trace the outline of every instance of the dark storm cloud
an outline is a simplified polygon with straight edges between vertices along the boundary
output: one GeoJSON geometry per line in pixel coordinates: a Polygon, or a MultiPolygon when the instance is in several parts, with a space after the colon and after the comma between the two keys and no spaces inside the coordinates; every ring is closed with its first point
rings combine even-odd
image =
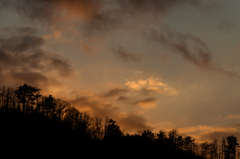
{"type": "MultiPolygon", "coordinates": [[[[47,76],[40,72],[34,72],[30,70],[23,70],[17,71],[11,70],[13,71],[7,71],[7,73],[3,73],[1,69],[0,70],[0,81],[2,84],[7,85],[13,87],[19,87],[17,86],[24,84],[22,83],[26,83],[33,86],[39,86],[43,87],[54,86],[58,87],[62,85],[63,84],[51,77],[47,76]]],[[[4,72],[6,72],[5,68],[4,70],[3,68],[4,72]]]]}
{"type": "Polygon", "coordinates": [[[29,26],[25,26],[27,27],[21,27],[16,29],[18,33],[23,33],[36,34],[38,32],[36,28],[29,26]]]}
{"type": "Polygon", "coordinates": [[[112,50],[115,55],[125,61],[134,61],[136,62],[140,60],[140,56],[136,54],[132,53],[129,52],[124,49],[123,47],[119,46],[112,49],[112,50]]]}
{"type": "Polygon", "coordinates": [[[51,1],[41,0],[30,0],[32,1],[24,0],[3,0],[0,2],[0,6],[9,9],[10,11],[14,11],[21,15],[25,17],[25,16],[31,19],[32,20],[49,21],[53,20],[53,13],[54,5],[53,7],[51,1]]]}
{"type": "Polygon", "coordinates": [[[9,29],[7,33],[5,28],[5,35],[0,35],[0,73],[3,78],[1,78],[1,81],[8,81],[3,79],[6,78],[13,82],[24,82],[29,84],[34,83],[45,85],[49,84],[56,85],[60,86],[60,83],[51,76],[51,72],[57,72],[58,77],[69,77],[72,73],[72,69],[70,64],[60,56],[54,55],[55,54],[50,54],[40,49],[40,48],[45,42],[42,37],[31,34],[29,33],[36,33],[37,31],[36,29],[29,26],[21,28],[9,29]]]}
{"type": "MultiPolygon", "coordinates": [[[[123,26],[129,26],[133,27],[141,21],[141,25],[147,21],[154,23],[158,22],[159,18],[170,10],[179,5],[185,5],[197,8],[208,8],[214,4],[211,2],[207,3],[200,0],[113,0],[111,1],[105,0],[30,0],[32,1],[25,0],[2,0],[2,6],[16,12],[26,18],[36,21],[43,22],[51,25],[55,25],[59,22],[68,22],[72,18],[76,21],[82,21],[79,25],[83,27],[80,32],[88,36],[96,32],[100,32],[105,31],[109,32],[117,28],[121,28],[123,26]]],[[[200,67],[209,68],[216,71],[223,70],[221,72],[236,76],[234,73],[211,66],[211,55],[206,45],[198,38],[190,34],[181,34],[166,29],[162,32],[154,30],[152,32],[152,38],[171,48],[175,52],[181,55],[185,59],[200,67]],[[196,47],[190,49],[189,41],[193,43],[196,47]]],[[[113,48],[113,52],[120,58],[126,61],[138,61],[141,59],[138,55],[130,53],[121,47],[113,48]]],[[[18,48],[26,49],[29,47],[18,44],[18,48]]]]}
{"type": "Polygon", "coordinates": [[[207,46],[202,40],[195,36],[189,33],[179,33],[172,30],[167,26],[165,26],[159,31],[152,29],[147,37],[151,40],[169,48],[170,49],[175,53],[178,54],[186,60],[201,68],[205,69],[222,73],[236,78],[240,79],[239,75],[238,75],[234,72],[228,71],[218,66],[212,62],[212,55],[209,50],[207,46]]]}
{"type": "Polygon", "coordinates": [[[42,37],[35,36],[31,34],[27,33],[23,33],[18,35],[9,37],[0,36],[0,48],[8,52],[19,53],[25,51],[33,50],[38,48],[43,45],[44,41],[42,37]]]}
{"type": "Polygon", "coordinates": [[[46,22],[50,24],[53,23],[60,21],[64,19],[63,17],[70,13],[77,16],[86,20],[92,20],[90,21],[96,24],[97,21],[107,22],[106,21],[107,18],[104,13],[100,13],[105,5],[110,2],[108,2],[103,0],[30,0],[32,1],[26,0],[2,0],[0,5],[5,7],[6,8],[10,8],[8,9],[13,10],[24,17],[26,17],[34,21],[46,22]]]}
{"type": "Polygon", "coordinates": [[[196,8],[200,7],[204,8],[204,6],[200,0],[109,0],[46,0],[1,0],[0,5],[16,12],[24,17],[26,17],[31,20],[51,24],[68,19],[66,15],[71,15],[71,17],[75,17],[84,22],[83,26],[88,33],[94,32],[94,30],[98,30],[105,31],[110,29],[117,28],[125,22],[129,20],[132,21],[132,20],[141,19],[142,15],[148,15],[151,17],[156,19],[156,17],[161,16],[166,13],[176,5],[186,5],[191,6],[196,8]]]}
{"type": "Polygon", "coordinates": [[[112,89],[102,94],[102,96],[108,98],[106,97],[111,97],[116,96],[120,94],[125,93],[128,91],[127,89],[115,88],[113,89],[112,89]]]}
{"type": "Polygon", "coordinates": [[[120,6],[126,10],[128,10],[129,13],[134,14],[134,13],[137,14],[144,12],[157,13],[164,13],[176,5],[182,4],[184,5],[197,6],[201,5],[201,1],[195,0],[118,0],[117,2],[120,6]]]}
{"type": "Polygon", "coordinates": [[[0,51],[0,63],[1,61],[0,67],[6,70],[12,70],[10,71],[19,70],[29,70],[36,69],[40,71],[45,72],[57,71],[59,75],[63,77],[67,77],[71,75],[72,71],[70,64],[66,62],[66,61],[59,57],[60,58],[55,57],[40,50],[38,50],[32,53],[27,54],[13,54],[7,53],[1,50],[0,51]]]}
{"type": "Polygon", "coordinates": [[[42,74],[37,72],[11,72],[10,77],[11,78],[22,83],[24,82],[29,84],[33,83],[34,80],[34,83],[41,83],[45,84],[48,83],[48,78],[42,74]]]}

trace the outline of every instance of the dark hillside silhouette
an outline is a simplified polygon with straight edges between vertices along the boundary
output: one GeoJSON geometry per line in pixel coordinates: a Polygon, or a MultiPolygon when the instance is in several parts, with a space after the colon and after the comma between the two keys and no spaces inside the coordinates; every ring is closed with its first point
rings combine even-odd
{"type": "Polygon", "coordinates": [[[229,136],[223,139],[220,145],[216,140],[212,143],[204,143],[197,145],[194,139],[190,136],[183,137],[174,129],[168,133],[161,129],[158,134],[148,130],[144,130],[132,135],[123,133],[115,120],[110,118],[102,119],[97,117],[93,118],[86,112],[81,112],[67,102],[60,99],[56,99],[52,95],[46,96],[41,95],[39,88],[33,87],[25,84],[15,89],[4,86],[0,88],[0,129],[1,143],[7,151],[17,154],[22,154],[29,155],[35,158],[42,155],[43,157],[50,156],[55,158],[65,156],[69,157],[74,156],[85,158],[86,154],[90,158],[96,157],[101,158],[115,158],[119,157],[126,158],[132,158],[155,157],[166,159],[184,158],[185,159],[202,159],[206,158],[213,159],[236,159],[236,154],[237,138],[234,136],[229,136]]]}

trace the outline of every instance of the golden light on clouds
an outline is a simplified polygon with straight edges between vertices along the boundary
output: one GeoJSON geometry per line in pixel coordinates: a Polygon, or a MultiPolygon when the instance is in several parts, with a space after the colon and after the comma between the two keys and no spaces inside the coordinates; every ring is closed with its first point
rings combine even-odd
{"type": "Polygon", "coordinates": [[[53,34],[56,40],[59,40],[62,35],[63,34],[59,31],[55,31],[53,34]]]}
{"type": "Polygon", "coordinates": [[[161,79],[157,78],[149,77],[151,78],[143,79],[138,79],[126,82],[125,85],[132,89],[136,90],[140,90],[143,89],[150,92],[156,92],[162,94],[171,95],[175,95],[179,93],[173,88],[168,85],[168,84],[161,82],[161,79]]]}
{"type": "Polygon", "coordinates": [[[0,0],[0,81],[3,85],[16,87],[24,83],[41,88],[44,94],[49,94],[68,100],[80,110],[86,110],[95,115],[103,116],[110,115],[134,133],[139,129],[151,128],[156,132],[163,128],[168,129],[178,127],[180,132],[197,136],[202,140],[201,136],[210,137],[214,132],[225,134],[229,132],[238,133],[238,127],[226,127],[226,125],[239,125],[240,114],[239,100],[240,88],[239,82],[240,66],[239,61],[240,57],[239,50],[235,48],[239,41],[239,27],[240,4],[236,1],[209,2],[188,0],[109,0],[10,0],[0,0]],[[148,126],[154,123],[160,123],[154,128],[148,126]],[[142,114],[132,113],[141,110],[142,114]]]}
{"type": "Polygon", "coordinates": [[[206,142],[204,141],[212,142],[213,138],[214,137],[218,139],[220,139],[225,136],[232,134],[239,134],[240,132],[240,127],[236,125],[236,126],[217,126],[213,126],[199,125],[195,127],[192,127],[178,128],[179,133],[183,134],[187,134],[193,136],[195,137],[193,138],[197,139],[198,144],[199,143],[206,142]]]}
{"type": "Polygon", "coordinates": [[[93,1],[73,1],[59,0],[54,4],[56,5],[63,10],[61,11],[63,12],[61,16],[59,14],[59,17],[62,17],[58,20],[64,20],[62,19],[68,20],[72,20],[78,18],[79,18],[82,20],[87,20],[85,21],[91,20],[91,18],[95,16],[99,10],[100,9],[98,3],[99,2],[93,1]]]}

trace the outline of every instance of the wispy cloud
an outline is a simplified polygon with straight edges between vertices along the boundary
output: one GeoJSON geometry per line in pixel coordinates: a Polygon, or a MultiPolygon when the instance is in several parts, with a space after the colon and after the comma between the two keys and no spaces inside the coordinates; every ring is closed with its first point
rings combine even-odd
{"type": "Polygon", "coordinates": [[[119,96],[118,99],[118,101],[128,101],[129,99],[129,97],[123,96],[119,96]]]}
{"type": "Polygon", "coordinates": [[[152,98],[148,98],[141,100],[136,101],[132,104],[135,105],[140,106],[142,108],[147,109],[151,109],[156,107],[156,103],[157,99],[153,97],[152,98]]]}
{"type": "Polygon", "coordinates": [[[186,134],[194,136],[197,141],[198,142],[200,143],[205,141],[212,142],[215,138],[220,140],[223,138],[221,137],[226,137],[230,135],[234,135],[238,137],[240,137],[239,134],[240,130],[240,126],[238,123],[237,125],[225,126],[211,126],[201,125],[193,127],[178,128],[177,130],[181,133],[184,134],[186,134]]]}
{"type": "Polygon", "coordinates": [[[212,56],[206,43],[205,43],[199,38],[189,33],[179,33],[172,30],[166,25],[164,26],[162,30],[158,30],[152,29],[149,33],[148,38],[153,41],[159,43],[164,46],[168,47],[170,49],[175,53],[178,54],[186,60],[192,63],[200,68],[204,69],[221,73],[235,78],[240,79],[240,76],[234,72],[223,69],[212,61],[212,56]]]}
{"type": "Polygon", "coordinates": [[[101,96],[105,97],[108,98],[106,97],[111,97],[119,95],[127,92],[128,90],[127,89],[119,88],[116,88],[112,89],[104,93],[103,92],[101,96]]]}
{"type": "Polygon", "coordinates": [[[112,49],[112,50],[115,55],[125,61],[132,61],[137,62],[141,60],[139,59],[141,59],[139,55],[132,53],[129,52],[124,49],[123,47],[119,46],[112,49]]]}

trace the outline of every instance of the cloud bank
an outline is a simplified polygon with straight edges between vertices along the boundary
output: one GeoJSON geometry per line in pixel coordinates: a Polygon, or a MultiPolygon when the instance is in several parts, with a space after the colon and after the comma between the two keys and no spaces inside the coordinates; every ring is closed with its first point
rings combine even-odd
{"type": "Polygon", "coordinates": [[[53,24],[57,22],[74,20],[73,18],[83,22],[84,27],[86,32],[92,32],[95,30],[103,30],[115,28],[122,24],[126,21],[126,18],[133,20],[141,19],[140,17],[147,15],[151,17],[161,16],[178,5],[185,5],[190,6],[196,8],[202,8],[206,5],[201,2],[203,1],[195,0],[134,0],[73,0],[30,0],[32,1],[24,0],[3,0],[0,2],[0,6],[7,8],[12,11],[16,12],[24,17],[26,17],[30,20],[43,22],[44,23],[53,24]]]}
{"type": "Polygon", "coordinates": [[[1,82],[11,85],[18,85],[23,83],[27,83],[31,85],[44,86],[51,84],[52,85],[60,86],[62,82],[55,80],[59,77],[64,78],[70,77],[73,72],[71,65],[62,57],[53,53],[49,53],[41,49],[45,42],[45,40],[40,36],[35,35],[37,29],[27,26],[28,27],[18,28],[11,31],[7,34],[0,34],[0,68],[1,82]]]}
{"type": "MultiPolygon", "coordinates": [[[[117,29],[124,27],[129,27],[135,30],[141,24],[140,32],[149,29],[148,24],[152,23],[156,26],[163,24],[158,21],[176,6],[186,6],[194,8],[198,10],[210,9],[217,2],[213,1],[207,3],[201,0],[120,0],[50,0],[31,0],[30,2],[27,0],[1,0],[0,5],[5,8],[20,15],[28,20],[35,21],[46,24],[54,28],[60,24],[70,24],[80,30],[81,35],[86,35],[88,37],[95,33],[105,33],[100,36],[117,29]]],[[[189,33],[183,34],[172,31],[170,28],[166,27],[161,30],[152,29],[150,33],[149,38],[162,44],[181,56],[186,60],[201,68],[218,72],[240,79],[239,76],[234,72],[223,69],[212,62],[212,56],[206,44],[199,38],[189,33]]],[[[127,61],[140,61],[140,56],[128,52],[123,47],[119,46],[112,50],[115,55],[121,59],[127,61]]],[[[91,47],[82,42],[81,45],[86,52],[94,52],[97,47],[91,46],[91,47]]],[[[224,21],[219,24],[220,30],[225,30],[231,27],[229,21],[224,21]]],[[[32,43],[33,46],[38,44],[40,39],[32,39],[36,41],[36,43],[32,43]]],[[[33,31],[29,27],[24,30],[33,31]]],[[[17,47],[26,47],[30,46],[19,46],[17,47]]],[[[27,40],[32,37],[28,37],[27,40]]]]}
{"type": "MultiPolygon", "coordinates": [[[[103,118],[108,117],[112,118],[118,122],[123,129],[129,133],[134,133],[140,130],[148,129],[152,129],[152,127],[147,124],[147,120],[143,116],[138,113],[134,112],[121,112],[118,107],[117,107],[112,103],[107,102],[103,96],[103,99],[98,97],[100,96],[96,95],[88,96],[80,96],[70,101],[70,103],[81,111],[87,111],[94,117],[99,117],[103,118]]],[[[108,91],[111,92],[112,90],[108,91]]],[[[113,97],[111,96],[110,96],[108,97],[113,97]]]]}

